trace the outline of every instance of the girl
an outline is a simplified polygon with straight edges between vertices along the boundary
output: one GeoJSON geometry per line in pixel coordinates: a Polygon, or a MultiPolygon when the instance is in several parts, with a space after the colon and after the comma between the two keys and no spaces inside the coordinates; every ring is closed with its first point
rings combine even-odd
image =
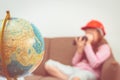
{"type": "Polygon", "coordinates": [[[48,60],[45,65],[45,69],[49,72],[48,73],[63,80],[97,80],[100,76],[101,67],[103,62],[107,59],[108,59],[111,53],[110,48],[105,39],[104,40],[105,33],[104,26],[99,21],[95,20],[91,20],[86,26],[82,27],[83,28],[81,29],[85,31],[85,35],[87,38],[87,40],[83,40],[81,36],[78,40],[77,37],[75,40],[77,45],[77,49],[75,54],[72,60],[73,66],[71,66],[65,65],[53,60],[48,60]]]}

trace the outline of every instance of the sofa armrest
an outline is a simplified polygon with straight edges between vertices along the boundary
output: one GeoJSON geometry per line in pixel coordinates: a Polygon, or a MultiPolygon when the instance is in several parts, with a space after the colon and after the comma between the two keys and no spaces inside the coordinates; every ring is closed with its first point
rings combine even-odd
{"type": "Polygon", "coordinates": [[[117,77],[119,69],[120,65],[119,67],[118,61],[117,63],[114,58],[111,58],[106,61],[105,62],[102,67],[101,78],[101,80],[117,80],[117,77]]]}

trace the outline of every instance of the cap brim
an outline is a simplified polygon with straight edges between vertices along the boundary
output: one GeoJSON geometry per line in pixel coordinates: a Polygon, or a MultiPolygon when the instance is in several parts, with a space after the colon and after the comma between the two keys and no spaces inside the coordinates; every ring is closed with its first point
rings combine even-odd
{"type": "Polygon", "coordinates": [[[89,28],[91,28],[93,27],[85,26],[80,29],[85,30],[89,28]]]}

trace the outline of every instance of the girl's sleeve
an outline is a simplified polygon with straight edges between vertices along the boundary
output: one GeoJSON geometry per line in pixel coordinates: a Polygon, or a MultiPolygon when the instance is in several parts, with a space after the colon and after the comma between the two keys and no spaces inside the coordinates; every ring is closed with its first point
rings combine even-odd
{"type": "Polygon", "coordinates": [[[82,53],[78,53],[77,50],[72,60],[72,64],[75,65],[79,63],[83,55],[82,53]]]}
{"type": "Polygon", "coordinates": [[[110,55],[111,54],[110,51],[110,47],[106,44],[102,45],[99,47],[97,52],[96,53],[94,52],[92,47],[91,44],[87,44],[84,49],[85,53],[91,67],[96,68],[100,66],[110,55]]]}

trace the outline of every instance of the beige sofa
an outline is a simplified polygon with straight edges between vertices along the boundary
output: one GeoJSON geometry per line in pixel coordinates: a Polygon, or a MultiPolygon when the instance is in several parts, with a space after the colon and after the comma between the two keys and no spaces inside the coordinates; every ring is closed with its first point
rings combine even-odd
{"type": "MultiPolygon", "coordinates": [[[[32,76],[27,76],[26,75],[25,80],[61,80],[50,75],[45,71],[44,66],[45,61],[49,59],[53,59],[59,61],[64,64],[71,65],[71,60],[75,52],[76,48],[77,47],[73,45],[73,43],[74,37],[60,37],[56,38],[47,38],[43,39],[45,40],[45,53],[44,58],[40,66],[34,71],[32,76]]],[[[113,56],[112,56],[107,60],[106,60],[102,67],[102,70],[100,80],[120,80],[120,67],[119,65],[115,60],[113,56]]]]}

